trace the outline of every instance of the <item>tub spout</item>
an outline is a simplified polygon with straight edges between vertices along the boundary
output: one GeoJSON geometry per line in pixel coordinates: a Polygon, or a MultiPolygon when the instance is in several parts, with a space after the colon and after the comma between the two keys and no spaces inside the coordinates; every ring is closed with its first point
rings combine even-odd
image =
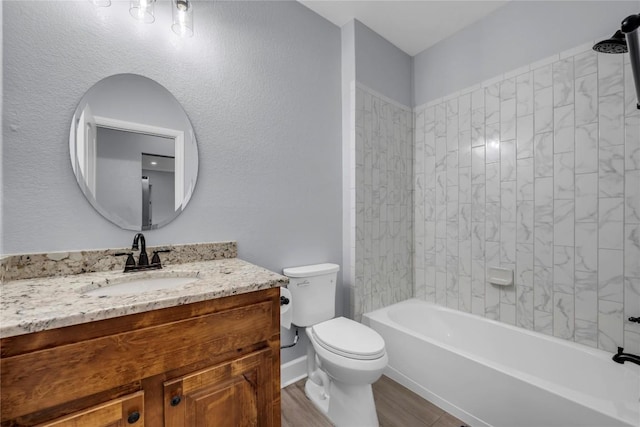
{"type": "Polygon", "coordinates": [[[627,361],[633,363],[640,365],[640,356],[628,353],[623,353],[623,349],[622,347],[618,347],[618,352],[612,358],[612,360],[618,363],[622,364],[627,361]]]}

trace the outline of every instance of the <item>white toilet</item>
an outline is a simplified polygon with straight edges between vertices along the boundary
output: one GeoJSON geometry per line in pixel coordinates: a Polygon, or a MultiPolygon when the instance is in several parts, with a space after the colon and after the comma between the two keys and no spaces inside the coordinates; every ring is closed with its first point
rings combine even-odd
{"type": "Polygon", "coordinates": [[[285,269],[282,271],[290,280],[288,287],[292,296],[292,323],[297,326],[306,328],[306,333],[310,341],[307,352],[307,369],[308,377],[305,387],[306,395],[320,411],[324,413],[336,427],[370,427],[379,425],[374,402],[371,384],[379,379],[388,362],[383,338],[372,329],[355,321],[342,317],[335,318],[335,297],[337,273],[340,267],[335,264],[319,264],[285,269]]]}

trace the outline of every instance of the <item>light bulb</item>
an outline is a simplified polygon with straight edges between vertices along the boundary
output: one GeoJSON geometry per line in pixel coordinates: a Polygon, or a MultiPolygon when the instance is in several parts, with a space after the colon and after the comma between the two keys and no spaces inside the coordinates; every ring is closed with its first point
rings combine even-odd
{"type": "Polygon", "coordinates": [[[191,37],[193,34],[193,6],[191,0],[173,0],[173,8],[172,12],[173,18],[172,30],[177,34],[184,37],[191,37]]]}
{"type": "Polygon", "coordinates": [[[89,0],[94,6],[99,7],[109,7],[111,4],[111,0],[89,0]]]}
{"type": "Polygon", "coordinates": [[[189,5],[188,1],[184,0],[177,0],[176,2],[176,6],[180,11],[184,12],[188,10],[189,9],[189,5]]]}
{"type": "Polygon", "coordinates": [[[130,5],[130,12],[131,16],[140,21],[147,23],[153,23],[155,20],[154,11],[154,7],[156,0],[131,0],[130,5]]]}

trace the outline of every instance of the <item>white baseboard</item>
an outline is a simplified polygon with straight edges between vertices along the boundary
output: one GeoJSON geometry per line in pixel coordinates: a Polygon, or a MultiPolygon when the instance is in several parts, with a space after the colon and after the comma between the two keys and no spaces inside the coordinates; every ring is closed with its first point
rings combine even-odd
{"type": "Polygon", "coordinates": [[[281,389],[304,378],[307,376],[306,366],[306,362],[307,356],[305,355],[281,365],[281,389]]]}

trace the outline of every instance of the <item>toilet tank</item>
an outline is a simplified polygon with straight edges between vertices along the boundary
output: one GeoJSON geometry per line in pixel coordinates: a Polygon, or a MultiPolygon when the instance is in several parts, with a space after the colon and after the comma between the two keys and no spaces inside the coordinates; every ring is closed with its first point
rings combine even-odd
{"type": "Polygon", "coordinates": [[[301,327],[307,327],[335,317],[335,298],[337,274],[340,268],[337,264],[325,263],[284,269],[283,274],[289,278],[288,288],[292,296],[292,323],[301,327]]]}

